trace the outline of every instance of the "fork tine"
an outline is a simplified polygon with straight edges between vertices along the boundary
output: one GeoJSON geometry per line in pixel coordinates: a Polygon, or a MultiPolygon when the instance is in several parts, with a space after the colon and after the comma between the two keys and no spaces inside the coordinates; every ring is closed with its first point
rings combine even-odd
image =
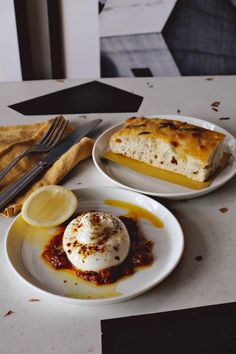
{"type": "Polygon", "coordinates": [[[57,143],[60,139],[68,123],[68,120],[65,120],[61,122],[61,124],[57,126],[50,138],[48,142],[47,141],[47,145],[52,146],[56,145],[57,143]]]}
{"type": "Polygon", "coordinates": [[[12,161],[3,169],[0,172],[0,180],[4,177],[17,162],[22,158],[27,155],[31,152],[43,152],[48,151],[58,142],[62,135],[68,123],[62,116],[60,117],[56,117],[52,122],[51,126],[41,140],[36,144],[30,147],[30,148],[19,155],[12,161]]]}
{"type": "Polygon", "coordinates": [[[56,130],[57,129],[61,126],[63,121],[65,121],[64,117],[60,116],[61,117],[58,117],[56,124],[54,124],[53,128],[50,133],[43,142],[44,145],[48,145],[49,142],[51,138],[56,130]]]}
{"type": "Polygon", "coordinates": [[[47,144],[47,142],[50,137],[54,131],[55,129],[61,121],[62,120],[63,120],[65,119],[61,116],[59,116],[55,118],[52,123],[49,129],[46,133],[38,143],[41,144],[47,144]]]}

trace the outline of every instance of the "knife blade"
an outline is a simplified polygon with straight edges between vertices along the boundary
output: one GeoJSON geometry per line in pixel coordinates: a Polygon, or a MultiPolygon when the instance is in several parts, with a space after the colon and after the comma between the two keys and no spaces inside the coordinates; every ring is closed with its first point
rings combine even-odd
{"type": "Polygon", "coordinates": [[[65,139],[60,143],[55,146],[49,153],[24,175],[20,178],[14,183],[0,194],[0,211],[14,198],[32,181],[40,174],[52,164],[62,155],[68,150],[83,137],[89,132],[102,122],[102,119],[97,119],[92,121],[84,123],[78,128],[74,131],[65,139]]]}

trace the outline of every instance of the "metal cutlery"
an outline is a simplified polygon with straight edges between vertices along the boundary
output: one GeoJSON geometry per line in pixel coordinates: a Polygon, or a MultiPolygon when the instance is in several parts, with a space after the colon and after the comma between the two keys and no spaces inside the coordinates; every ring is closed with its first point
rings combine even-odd
{"type": "Polygon", "coordinates": [[[102,122],[102,119],[97,119],[92,121],[83,124],[69,135],[69,136],[56,146],[48,153],[46,157],[41,160],[30,170],[23,176],[0,194],[0,210],[7,206],[8,203],[14,198],[32,181],[39,175],[43,172],[62,155],[68,150],[83,137],[89,132],[102,122]]]}
{"type": "Polygon", "coordinates": [[[68,123],[67,119],[66,121],[61,115],[60,117],[56,117],[53,121],[50,127],[40,141],[22,153],[18,156],[12,161],[3,169],[0,172],[0,180],[6,175],[17,162],[25,156],[33,152],[47,152],[51,150],[58,142],[62,136],[63,133],[68,123]]]}

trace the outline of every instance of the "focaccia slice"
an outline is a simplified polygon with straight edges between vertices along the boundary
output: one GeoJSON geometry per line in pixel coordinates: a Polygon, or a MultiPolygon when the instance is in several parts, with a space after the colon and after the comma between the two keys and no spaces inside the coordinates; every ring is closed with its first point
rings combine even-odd
{"type": "Polygon", "coordinates": [[[122,128],[111,136],[110,143],[111,151],[157,167],[184,175],[190,178],[201,182],[207,180],[210,175],[220,167],[224,152],[223,147],[224,134],[214,131],[176,120],[169,120],[157,118],[150,119],[141,117],[127,119],[122,128]]]}

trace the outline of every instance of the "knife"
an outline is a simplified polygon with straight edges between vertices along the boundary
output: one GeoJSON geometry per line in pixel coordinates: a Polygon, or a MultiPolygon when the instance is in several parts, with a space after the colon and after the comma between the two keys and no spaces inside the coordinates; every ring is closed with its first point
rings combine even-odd
{"type": "Polygon", "coordinates": [[[92,121],[84,123],[60,143],[55,146],[47,155],[46,157],[41,160],[31,169],[8,188],[0,194],[0,210],[7,206],[7,204],[23,190],[27,185],[52,164],[62,155],[68,150],[83,137],[89,132],[102,122],[102,119],[97,119],[92,121]]]}

